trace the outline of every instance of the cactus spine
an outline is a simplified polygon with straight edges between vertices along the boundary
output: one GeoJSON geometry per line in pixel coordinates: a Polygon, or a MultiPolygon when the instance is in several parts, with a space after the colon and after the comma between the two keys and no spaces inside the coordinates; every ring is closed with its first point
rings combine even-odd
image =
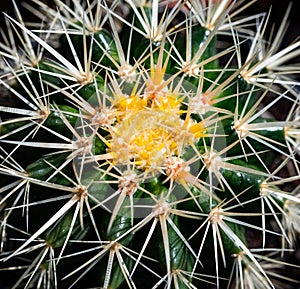
{"type": "Polygon", "coordinates": [[[41,1],[34,0],[29,8],[42,20],[40,24],[25,24],[15,2],[16,18],[7,15],[7,34],[0,48],[2,58],[0,79],[1,95],[8,95],[12,104],[0,105],[0,193],[1,267],[5,270],[20,269],[19,278],[10,284],[11,288],[178,288],[280,288],[279,281],[298,282],[289,277],[270,271],[270,263],[279,270],[292,265],[280,261],[280,257],[293,248],[299,229],[300,198],[297,183],[299,179],[299,82],[296,77],[300,66],[288,64],[300,53],[300,40],[279,51],[280,40],[285,29],[290,6],[272,42],[267,42],[265,34],[267,15],[262,14],[241,18],[237,16],[248,6],[246,1],[157,1],[107,1],[73,0],[66,4],[59,0],[55,0],[56,7],[50,8],[41,1]],[[271,111],[283,103],[290,109],[284,120],[275,119],[271,111]],[[258,245],[254,247],[249,235],[252,231],[258,239],[258,245]],[[278,248],[270,248],[270,240],[276,239],[278,248]]]}

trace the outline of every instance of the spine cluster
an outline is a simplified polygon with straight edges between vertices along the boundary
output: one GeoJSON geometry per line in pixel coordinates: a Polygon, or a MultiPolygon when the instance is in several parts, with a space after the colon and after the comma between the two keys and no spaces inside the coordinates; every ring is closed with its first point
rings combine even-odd
{"type": "Polygon", "coordinates": [[[269,42],[266,36],[268,13],[239,17],[251,3],[242,0],[132,1],[55,0],[55,7],[49,7],[42,1],[34,0],[26,6],[41,23],[25,23],[15,2],[16,17],[5,15],[8,23],[0,44],[0,185],[0,272],[16,273],[8,285],[12,288],[219,288],[250,289],[293,288],[300,278],[286,274],[287,268],[297,270],[297,266],[286,262],[283,257],[293,250],[300,228],[299,154],[300,134],[298,65],[292,63],[300,52],[300,41],[296,41],[284,48],[279,49],[291,7],[287,11],[277,32],[269,42]],[[278,116],[272,112],[283,105],[289,113],[278,116]]]}

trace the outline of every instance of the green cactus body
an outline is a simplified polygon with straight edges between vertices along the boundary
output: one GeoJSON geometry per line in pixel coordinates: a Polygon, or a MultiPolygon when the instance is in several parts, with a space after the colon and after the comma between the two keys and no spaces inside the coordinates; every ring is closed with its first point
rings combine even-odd
{"type": "MultiPolygon", "coordinates": [[[[103,1],[73,0],[70,8],[61,1],[54,1],[57,6],[54,10],[37,0],[38,9],[48,17],[39,36],[34,28],[25,25],[18,12],[16,21],[9,16],[8,41],[0,45],[0,55],[6,60],[0,63],[0,86],[13,100],[14,106],[0,105],[0,230],[2,235],[0,259],[2,263],[35,260],[25,268],[24,276],[11,287],[21,289],[23,277],[28,279],[23,288],[102,288],[106,289],[129,288],[212,288],[259,289],[262,283],[267,289],[275,288],[277,274],[269,271],[271,259],[266,254],[285,253],[280,245],[292,247],[295,237],[299,232],[299,170],[299,83],[295,76],[300,70],[298,65],[286,66],[299,52],[300,40],[277,52],[279,39],[287,20],[285,15],[274,44],[266,45],[263,24],[265,15],[237,18],[235,11],[244,12],[239,1],[124,1],[103,1]],[[285,121],[275,118],[271,113],[283,100],[290,109],[285,121]],[[22,39],[19,50],[10,44],[14,35],[22,39]],[[254,230],[260,244],[254,246],[249,234],[254,230]],[[34,250],[43,246],[47,249],[38,254],[34,250]],[[51,261],[43,260],[49,251],[51,261]],[[271,228],[272,221],[279,228],[271,228]],[[258,255],[258,246],[263,256],[258,255]]],[[[300,281],[285,277],[290,282],[300,281]]]]}
{"type": "MultiPolygon", "coordinates": [[[[59,220],[58,224],[49,230],[46,234],[45,240],[47,241],[52,248],[57,248],[62,247],[65,241],[69,231],[72,220],[73,213],[72,212],[68,212],[61,220],[59,220]]],[[[75,227],[72,232],[71,237],[71,238],[82,239],[85,235],[87,232],[89,228],[87,226],[83,229],[78,221],[76,225],[75,223],[75,227]]]]}

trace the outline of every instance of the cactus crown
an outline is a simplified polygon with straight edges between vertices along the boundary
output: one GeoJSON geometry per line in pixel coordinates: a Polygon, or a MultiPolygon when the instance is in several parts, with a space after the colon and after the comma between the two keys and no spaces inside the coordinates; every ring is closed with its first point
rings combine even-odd
{"type": "Polygon", "coordinates": [[[299,53],[300,40],[279,50],[281,35],[285,31],[290,5],[272,42],[265,41],[267,13],[240,18],[239,14],[249,5],[244,1],[219,0],[159,1],[107,1],[73,0],[68,3],[56,0],[54,9],[40,1],[34,0],[32,6],[25,4],[41,20],[40,24],[25,23],[15,1],[16,18],[7,15],[7,31],[0,46],[0,73],[1,97],[8,96],[10,102],[0,105],[0,205],[1,257],[3,270],[22,269],[19,279],[9,284],[13,288],[159,288],[278,288],[284,279],[293,284],[298,280],[270,271],[271,264],[279,270],[291,265],[279,259],[293,248],[299,229],[299,131],[299,82],[296,77],[300,66],[290,64],[299,53]],[[276,119],[271,112],[282,103],[289,109],[285,119],[276,119]]]}

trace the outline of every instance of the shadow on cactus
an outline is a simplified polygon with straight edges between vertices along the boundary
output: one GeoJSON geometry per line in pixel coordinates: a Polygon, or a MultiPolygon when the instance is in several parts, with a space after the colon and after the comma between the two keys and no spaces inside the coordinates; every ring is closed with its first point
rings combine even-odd
{"type": "Polygon", "coordinates": [[[11,105],[1,104],[0,149],[0,185],[1,273],[10,274],[9,288],[146,288],[293,288],[300,280],[286,272],[300,268],[286,261],[295,244],[299,228],[300,199],[299,194],[299,97],[298,66],[290,64],[300,51],[300,40],[279,51],[281,37],[286,27],[290,6],[275,37],[269,43],[265,36],[268,15],[262,14],[241,18],[237,16],[249,5],[244,1],[124,1],[104,1],[74,0],[67,4],[57,0],[53,9],[38,1],[24,5],[42,20],[40,24],[24,23],[15,1],[16,17],[7,16],[7,32],[0,47],[1,61],[1,94],[9,97],[11,105]],[[284,121],[275,118],[270,111],[283,102],[290,108],[284,121]]]}

